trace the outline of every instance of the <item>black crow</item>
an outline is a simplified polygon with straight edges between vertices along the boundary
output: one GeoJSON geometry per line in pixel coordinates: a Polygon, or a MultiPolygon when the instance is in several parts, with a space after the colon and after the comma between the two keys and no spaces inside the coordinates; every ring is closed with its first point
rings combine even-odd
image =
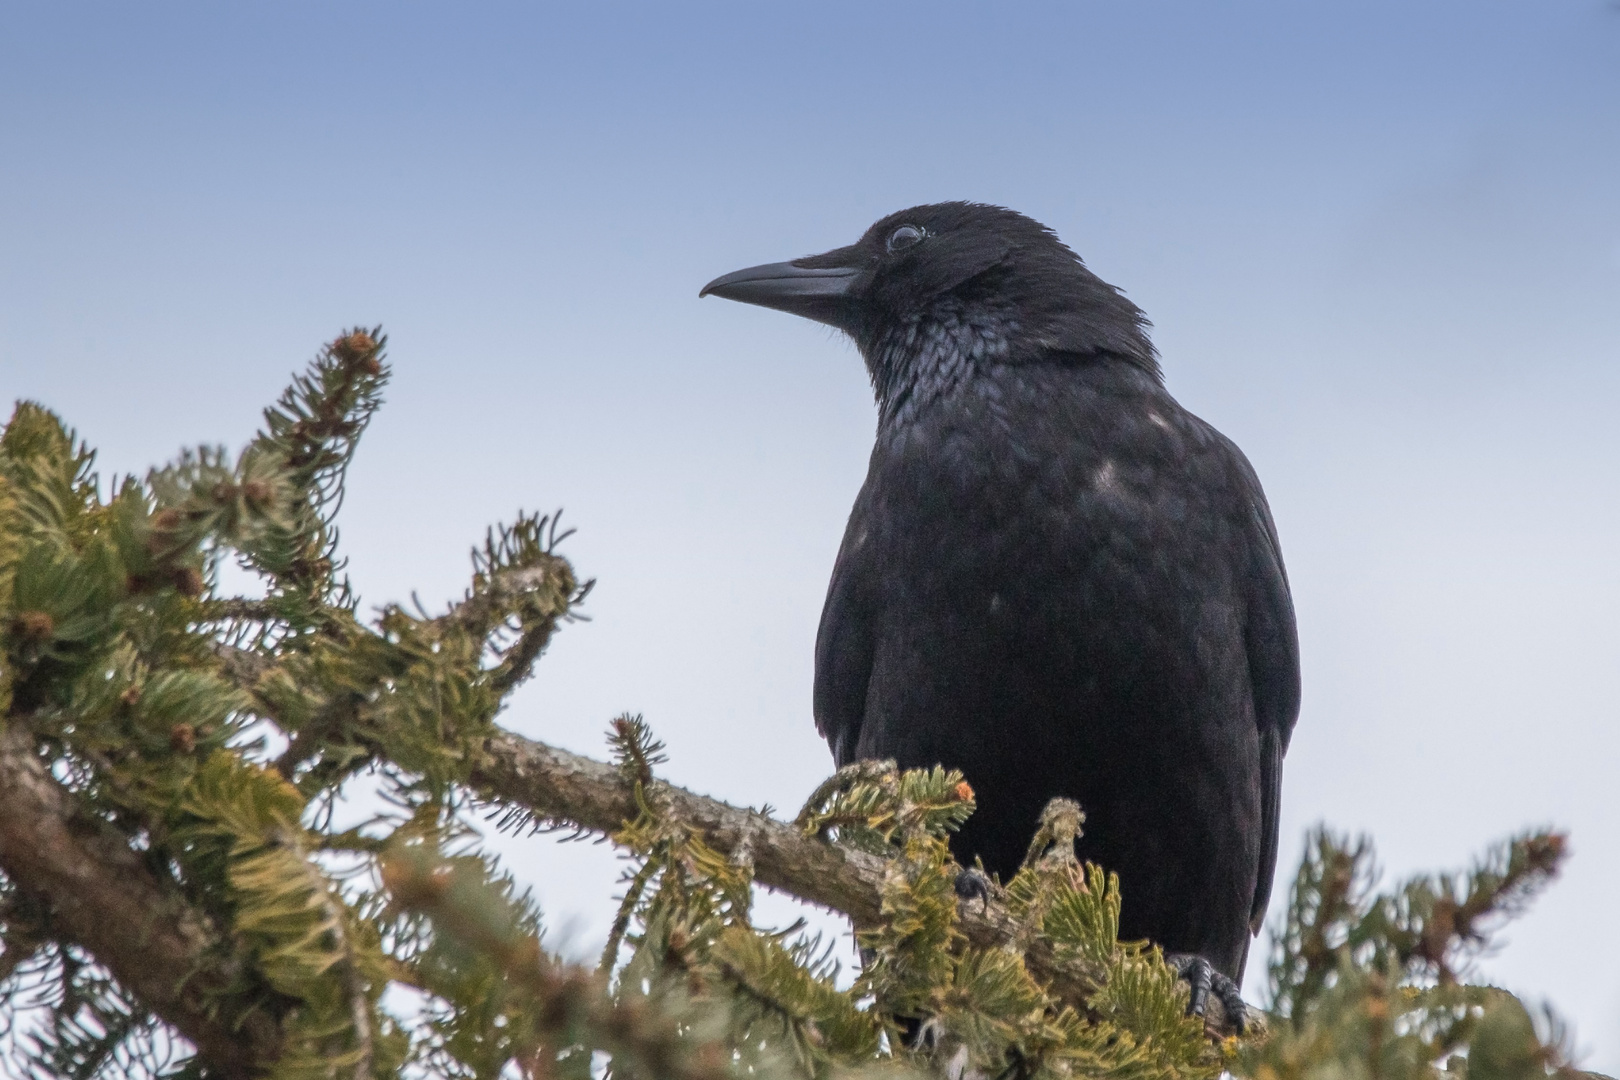
{"type": "Polygon", "coordinates": [[[864,356],[880,410],[874,450],[834,568],[816,645],[814,715],[839,767],[861,758],[960,768],[975,791],[979,808],[953,843],[958,857],[1009,877],[1019,866],[1044,805],[1056,795],[1079,800],[1088,816],[1077,854],[1121,875],[1123,938],[1148,938],[1180,957],[1200,1011],[1213,966],[1215,990],[1230,1001],[1270,895],[1278,844],[1279,773],[1300,703],[1297,633],[1272,516],[1253,468],[1234,444],[1168,394],[1143,313],[1039,223],[1005,208],[959,202],[914,207],[878,221],[858,243],[820,255],[746,269],[715,279],[702,292],[799,314],[848,332],[864,356]]]}

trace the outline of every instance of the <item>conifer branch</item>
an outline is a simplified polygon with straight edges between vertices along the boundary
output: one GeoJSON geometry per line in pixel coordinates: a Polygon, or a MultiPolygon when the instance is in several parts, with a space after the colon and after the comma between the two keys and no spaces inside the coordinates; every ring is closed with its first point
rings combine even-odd
{"type": "Polygon", "coordinates": [[[127,988],[196,1045],[202,1058],[226,1077],[250,1077],[276,1057],[280,1042],[274,1022],[261,1012],[232,1020],[218,1015],[214,1006],[238,980],[235,973],[214,955],[215,937],[201,916],[158,882],[124,840],[74,812],[75,800],[54,781],[34,752],[28,728],[13,718],[0,736],[0,869],[48,913],[51,933],[83,946],[127,988]]]}

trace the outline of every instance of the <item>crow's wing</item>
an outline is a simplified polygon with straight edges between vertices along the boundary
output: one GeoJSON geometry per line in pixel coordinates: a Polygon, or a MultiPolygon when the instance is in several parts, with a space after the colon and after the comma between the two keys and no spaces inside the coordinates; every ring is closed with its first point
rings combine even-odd
{"type": "Polygon", "coordinates": [[[873,660],[873,596],[870,588],[872,549],[867,543],[869,526],[864,489],[852,512],[834,568],[817,635],[813,699],[813,709],[818,731],[827,739],[838,768],[854,761],[862,727],[873,660]]]}
{"type": "Polygon", "coordinates": [[[1280,790],[1282,762],[1300,706],[1299,650],[1294,611],[1275,526],[1258,479],[1244,456],[1232,445],[1232,453],[1240,468],[1241,493],[1246,502],[1251,526],[1248,544],[1245,640],[1260,750],[1262,827],[1259,874],[1250,915],[1250,929],[1257,934],[1267,910],[1278,853],[1280,790]]]}

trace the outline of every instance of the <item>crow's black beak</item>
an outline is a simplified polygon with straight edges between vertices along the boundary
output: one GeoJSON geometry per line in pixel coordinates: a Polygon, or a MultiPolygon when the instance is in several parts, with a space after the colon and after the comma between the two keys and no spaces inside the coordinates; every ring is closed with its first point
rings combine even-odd
{"type": "Polygon", "coordinates": [[[725,298],[784,311],[837,327],[847,326],[857,280],[862,276],[862,269],[854,267],[804,267],[791,261],[752,267],[721,276],[702,287],[700,297],[712,294],[725,298]]]}

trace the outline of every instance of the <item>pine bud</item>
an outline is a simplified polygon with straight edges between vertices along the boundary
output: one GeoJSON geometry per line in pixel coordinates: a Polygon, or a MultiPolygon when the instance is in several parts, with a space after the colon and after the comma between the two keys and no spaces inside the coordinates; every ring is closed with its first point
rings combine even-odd
{"type": "Polygon", "coordinates": [[[177,591],[188,597],[197,597],[202,593],[205,584],[202,574],[196,569],[192,567],[179,567],[172,574],[172,582],[177,591]]]}
{"type": "Polygon", "coordinates": [[[953,790],[953,794],[956,800],[964,802],[974,800],[975,794],[971,786],[965,780],[959,782],[953,790]]]}
{"type": "Polygon", "coordinates": [[[133,707],[138,703],[141,697],[141,691],[139,687],[132,684],[124,689],[119,696],[119,700],[125,707],[133,707]]]}
{"type": "Polygon", "coordinates": [[[404,901],[417,896],[411,887],[416,884],[415,875],[411,874],[409,868],[400,861],[390,858],[383,858],[378,865],[379,876],[383,887],[404,901]]]}
{"type": "Polygon", "coordinates": [[[382,883],[401,903],[412,906],[430,904],[443,899],[450,889],[452,875],[448,867],[436,867],[423,872],[419,865],[413,865],[405,858],[384,857],[379,868],[382,883]]]}
{"type": "Polygon", "coordinates": [[[521,969],[532,969],[540,967],[543,959],[539,941],[537,937],[529,936],[515,943],[511,948],[508,954],[511,964],[521,969]]]}
{"type": "Polygon", "coordinates": [[[170,746],[173,751],[180,754],[189,754],[194,751],[196,744],[196,731],[191,724],[182,722],[173,726],[170,733],[170,746]]]}
{"type": "Polygon", "coordinates": [[[319,580],[328,577],[332,570],[332,562],[325,558],[301,558],[293,561],[289,568],[292,575],[305,580],[319,580]]]}
{"type": "Polygon", "coordinates": [[[370,334],[361,330],[357,330],[336,340],[331,347],[333,355],[345,365],[356,365],[366,374],[374,376],[381,374],[381,366],[375,355],[377,344],[370,334]]]}
{"type": "Polygon", "coordinates": [[[21,611],[14,619],[13,632],[17,637],[34,641],[42,641],[53,636],[55,629],[54,620],[49,613],[37,610],[21,611]]]}
{"type": "Polygon", "coordinates": [[[184,518],[180,511],[172,507],[158,512],[149,519],[150,534],[147,538],[146,545],[148,552],[160,560],[172,554],[180,545],[178,534],[184,522],[184,518]]]}
{"type": "Polygon", "coordinates": [[[271,504],[273,496],[273,490],[267,482],[255,479],[247,481],[242,485],[242,492],[250,506],[256,509],[264,509],[271,504]]]}
{"type": "Polygon", "coordinates": [[[147,542],[148,550],[158,556],[175,545],[176,535],[184,519],[178,510],[170,508],[157,512],[149,520],[150,532],[147,542]]]}

